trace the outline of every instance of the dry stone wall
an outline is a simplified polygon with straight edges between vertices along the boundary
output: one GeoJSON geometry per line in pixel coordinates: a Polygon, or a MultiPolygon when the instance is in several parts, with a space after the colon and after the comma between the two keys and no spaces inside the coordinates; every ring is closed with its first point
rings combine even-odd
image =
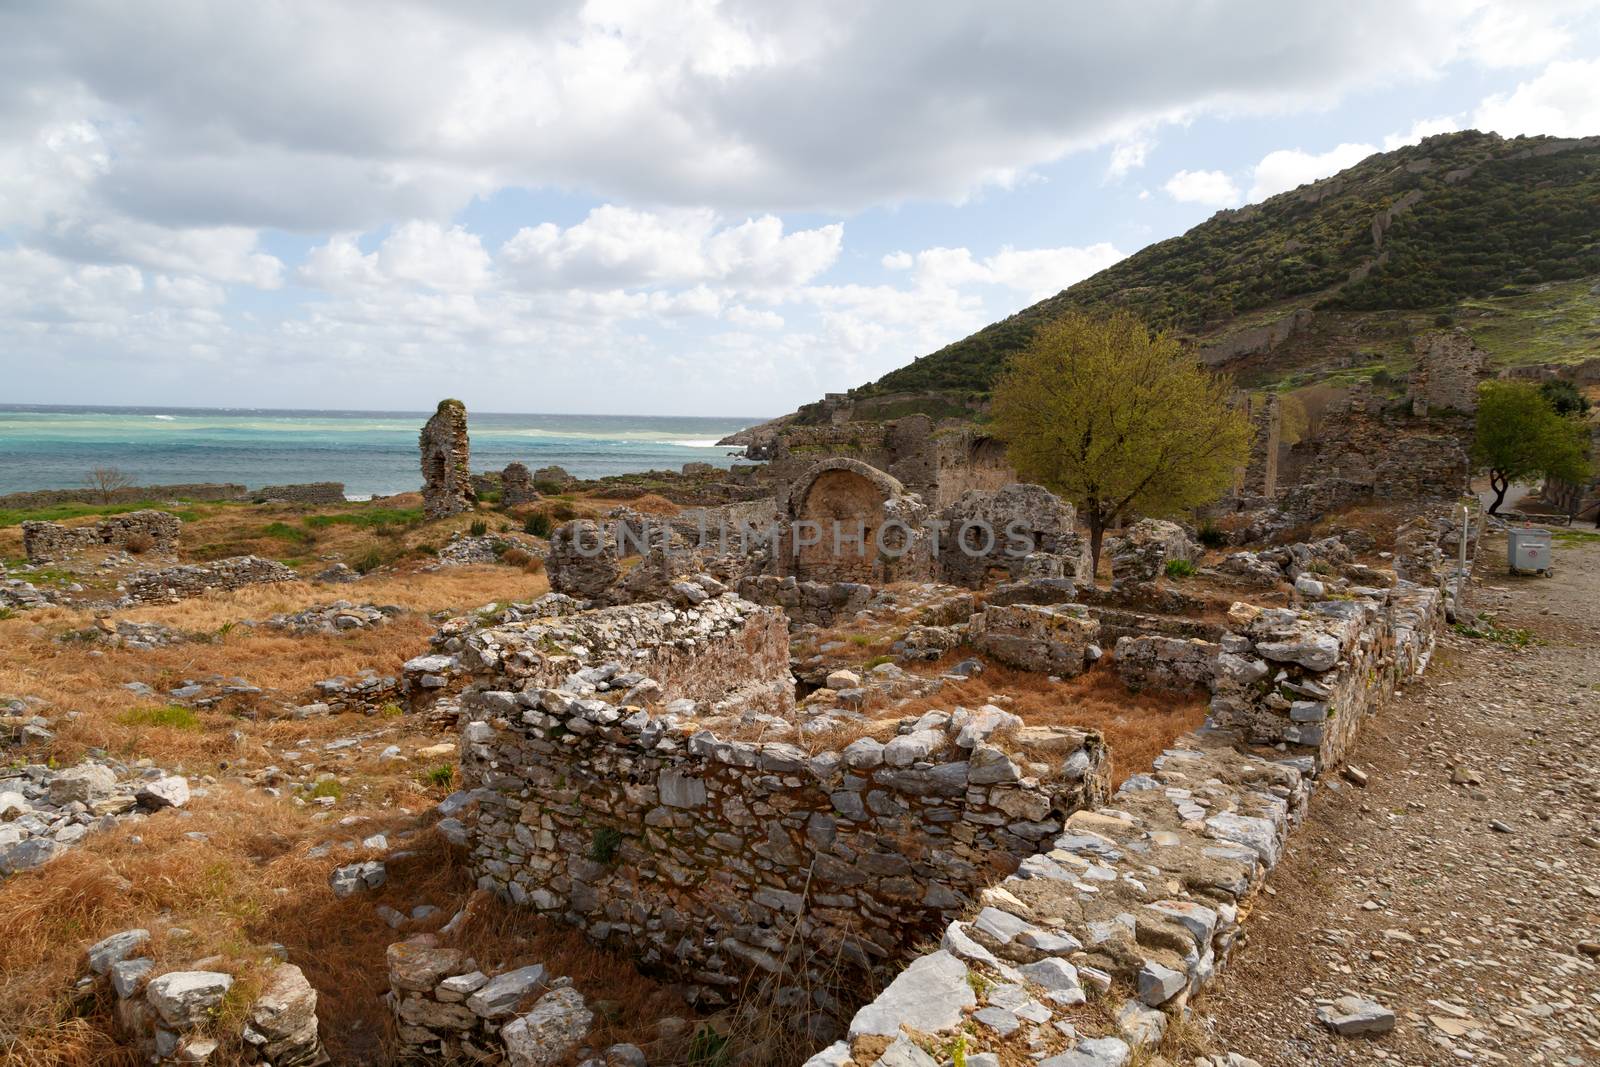
{"type": "Polygon", "coordinates": [[[298,580],[298,575],[283,563],[249,555],[227,558],[210,563],[182,565],[164,569],[134,572],[123,580],[124,595],[130,600],[147,602],[174,601],[198,596],[215,589],[233,589],[248,585],[293,581],[298,580]]]}
{"type": "Polygon", "coordinates": [[[458,823],[480,886],[586,930],[689,982],[703,1003],[724,1003],[750,975],[785,975],[804,965],[819,989],[840,978],[822,973],[835,966],[885,973],[899,966],[917,937],[937,928],[1060,829],[1063,817],[1105,794],[1103,748],[1097,735],[1069,728],[1029,729],[997,708],[924,715],[886,743],[866,737],[836,751],[810,752],[788,742],[727,739],[704,727],[711,721],[734,722],[751,706],[773,710],[776,685],[789,686],[787,632],[780,614],[728,595],[686,612],[650,603],[463,632],[455,643],[474,680],[463,698],[462,769],[470,800],[458,823]],[[1014,750],[987,743],[1003,727],[1015,733],[1014,750]]]}
{"type": "Polygon", "coordinates": [[[64,560],[85,550],[102,548],[123,549],[133,543],[145,550],[166,554],[175,550],[182,524],[178,517],[167,512],[149,509],[113,516],[93,524],[70,527],[51,522],[29,521],[22,523],[23,544],[28,560],[34,563],[64,560]]]}
{"type": "Polygon", "coordinates": [[[333,482],[316,482],[261,487],[249,495],[254,502],[276,501],[304,504],[346,504],[345,483],[333,482]]]}
{"type": "Polygon", "coordinates": [[[1045,1064],[1075,1067],[1127,1064],[1138,1048],[1158,1044],[1171,1017],[1208,984],[1239,938],[1242,918],[1304,815],[1316,772],[1345,758],[1359,722],[1402,683],[1424,670],[1443,620],[1440,588],[1401,582],[1391,591],[1318,604],[1303,612],[1237,606],[1232,622],[1243,632],[1224,636],[1218,656],[1217,688],[1207,731],[1183,737],[1155,761],[1152,771],[1129,778],[1105,807],[1072,814],[1050,848],[1025,860],[1011,877],[979,894],[977,913],[948,925],[938,949],[914,961],[853,1018],[845,1038],[816,1053],[806,1067],[866,1067],[877,1062],[934,1063],[958,1036],[967,1062],[998,1062],[1001,1054],[1024,1047],[1045,1064]],[[1093,993],[1117,998],[1099,1018],[1073,1011],[1093,993]],[[1291,755],[1256,755],[1242,747],[1249,742],[1292,744],[1291,755]]]}
{"type": "Polygon", "coordinates": [[[1210,716],[1212,726],[1237,731],[1251,743],[1288,744],[1293,751],[1309,756],[1314,767],[1336,766],[1344,760],[1361,722],[1400,680],[1425,667],[1444,618],[1444,597],[1439,588],[1400,581],[1393,590],[1369,596],[1318,602],[1303,610],[1236,605],[1230,616],[1239,630],[1223,638],[1210,716]]]}

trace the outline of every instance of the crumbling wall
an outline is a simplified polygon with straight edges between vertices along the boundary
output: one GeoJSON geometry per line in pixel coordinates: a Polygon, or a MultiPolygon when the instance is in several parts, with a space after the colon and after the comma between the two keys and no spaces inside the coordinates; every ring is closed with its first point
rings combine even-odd
{"type": "Polygon", "coordinates": [[[1078,604],[1057,604],[1049,605],[1017,603],[986,608],[970,617],[967,640],[974,648],[1016,668],[1064,677],[1072,677],[1083,672],[1098,655],[1099,623],[1090,617],[1087,608],[1078,604]]]}
{"type": "Polygon", "coordinates": [[[470,467],[470,448],[465,407],[459,400],[447,399],[440,402],[434,415],[426,422],[419,436],[425,514],[430,518],[439,518],[472,510],[476,499],[470,467]]]}
{"type": "Polygon", "coordinates": [[[883,470],[853,459],[833,458],[815,463],[789,491],[785,520],[780,529],[778,568],[784,574],[810,580],[884,584],[904,580],[927,580],[932,570],[923,503],[883,470]]]}
{"type": "Polygon", "coordinates": [[[271,486],[267,486],[250,493],[253,502],[277,501],[306,504],[346,504],[345,483],[331,482],[318,482],[271,486]]]}
{"type": "Polygon", "coordinates": [[[814,1055],[806,1067],[866,1067],[880,1060],[921,1063],[926,1051],[959,1040],[969,1063],[1024,1046],[1064,1050],[1050,1062],[1090,1065],[1129,1063],[1135,1047],[1159,1045],[1170,1015],[1180,1017],[1193,996],[1205,988],[1241,936],[1241,922],[1305,813],[1315,771],[1344,757],[1359,722],[1402,682],[1423,671],[1442,623],[1439,588],[1402,584],[1384,596],[1329,602],[1305,613],[1238,606],[1233,622],[1245,632],[1224,637],[1209,730],[1185,736],[1157,758],[1151,772],[1127,778],[1105,809],[1073,813],[1049,850],[1025,860],[1014,874],[982,894],[982,910],[948,925],[937,949],[917,959],[851,1020],[846,1037],[814,1055]],[[1073,1007],[1108,993],[1113,1036],[1079,1035],[1073,1007]],[[1237,749],[1239,741],[1290,742],[1294,756],[1254,755],[1237,749]],[[1303,723],[1320,727],[1316,740],[1290,732],[1303,723]]]}
{"type": "MultiPolygon", "coordinates": [[[[495,690],[467,695],[462,767],[478,803],[469,820],[470,862],[481,886],[576,926],[690,982],[701,1004],[725,1003],[751,974],[774,975],[804,968],[814,988],[830,990],[855,969],[883,974],[897,968],[917,941],[971,904],[979,890],[1039,849],[1067,815],[1104,794],[1103,754],[1096,736],[1065,728],[1033,731],[1027,757],[984,744],[985,726],[974,717],[930,716],[920,728],[884,744],[869,740],[813,755],[791,744],[730,741],[639,709],[584,706],[561,694],[520,692],[510,713],[495,690]]],[[[991,729],[1011,717],[983,712],[991,729]]]]}
{"type": "Polygon", "coordinates": [[[1143,519],[1130,526],[1119,535],[1108,539],[1105,548],[1110,560],[1114,582],[1119,586],[1153,581],[1162,576],[1168,562],[1174,560],[1192,561],[1199,557],[1200,549],[1188,537],[1183,528],[1169,521],[1154,519],[1143,519]]]}
{"type": "Polygon", "coordinates": [[[992,490],[970,490],[939,513],[941,533],[936,561],[940,580],[973,588],[984,586],[994,571],[1003,570],[1009,579],[1022,576],[1028,555],[1041,552],[1060,558],[1054,577],[1085,578],[1088,572],[1087,542],[1075,530],[1075,508],[1041,486],[1019,483],[992,490]]]}
{"type": "Polygon", "coordinates": [[[124,549],[132,542],[143,550],[166,554],[175,551],[182,524],[176,515],[156,510],[141,510],[110,517],[90,525],[70,527],[51,522],[29,521],[22,523],[24,552],[31,563],[64,560],[85,550],[103,548],[124,549]]]}
{"type": "Polygon", "coordinates": [[[508,507],[521,505],[533,502],[539,499],[539,494],[535,489],[533,476],[524,464],[514,461],[504,468],[500,476],[501,504],[508,507]]]}
{"type": "Polygon", "coordinates": [[[1113,652],[1115,670],[1125,686],[1135,692],[1147,690],[1180,694],[1209,692],[1215,680],[1217,658],[1221,651],[1220,643],[1194,638],[1185,638],[1156,635],[1118,637],[1113,652]]]}
{"type": "Polygon", "coordinates": [[[1409,393],[1413,415],[1424,418],[1437,411],[1469,414],[1477,410],[1477,386],[1488,376],[1488,354],[1477,346],[1466,329],[1456,328],[1448,331],[1429,331],[1414,338],[1413,347],[1416,362],[1410,376],[1409,393]]]}
{"type": "Polygon", "coordinates": [[[209,563],[184,565],[157,570],[135,572],[124,579],[123,586],[126,597],[134,601],[174,601],[202,595],[211,590],[237,588],[248,585],[298,580],[298,575],[283,563],[248,555],[227,558],[209,563]]]}
{"type": "Polygon", "coordinates": [[[1426,665],[1444,618],[1444,598],[1438,587],[1401,582],[1381,598],[1365,597],[1315,603],[1304,609],[1260,609],[1240,604],[1230,615],[1238,631],[1223,638],[1209,720],[1216,728],[1234,730],[1251,743],[1286,744],[1312,757],[1315,767],[1336,766],[1344,760],[1361,722],[1398,682],[1426,665]]]}
{"type": "Polygon", "coordinates": [[[874,594],[872,586],[861,583],[800,581],[792,576],[752,575],[739,580],[738,591],[740,597],[755,603],[780,607],[792,624],[814,624],[824,628],[846,621],[860,612],[874,594]]]}

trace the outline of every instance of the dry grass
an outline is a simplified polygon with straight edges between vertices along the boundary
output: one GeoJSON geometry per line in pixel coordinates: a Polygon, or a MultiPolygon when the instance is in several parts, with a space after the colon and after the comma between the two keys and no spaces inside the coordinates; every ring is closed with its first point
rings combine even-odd
{"type": "MultiPolygon", "coordinates": [[[[1128,690],[1108,667],[1101,665],[1073,679],[1053,684],[1046,675],[1023,671],[986,660],[985,671],[969,678],[949,681],[933,695],[884,710],[896,717],[915,716],[929,710],[950,710],[959,705],[971,708],[992,703],[1021,717],[1026,726],[1073,726],[1100,731],[1110,751],[1113,788],[1131,775],[1147,771],[1155,758],[1178,737],[1204,724],[1207,704],[1204,698],[1128,690]]],[[[969,657],[969,649],[946,657],[947,661],[969,657]]],[[[949,666],[943,660],[934,665],[934,674],[949,666]]]]}

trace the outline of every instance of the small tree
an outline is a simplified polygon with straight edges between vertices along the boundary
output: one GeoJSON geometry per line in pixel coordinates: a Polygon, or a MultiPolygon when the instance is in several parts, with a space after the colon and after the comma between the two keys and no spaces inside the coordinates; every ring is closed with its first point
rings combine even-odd
{"type": "Polygon", "coordinates": [[[994,389],[992,412],[997,435],[1008,444],[1008,457],[1023,478],[1042,484],[1073,502],[1089,526],[1092,566],[1098,568],[1104,530],[1118,514],[1171,515],[1214,499],[1229,486],[1248,457],[1250,430],[1246,414],[1232,400],[1230,382],[1207,372],[1164,332],[1153,335],[1135,315],[1119,310],[1100,320],[1077,312],[1040,328],[1028,349],[1014,358],[994,389]]]}
{"type": "Polygon", "coordinates": [[[1578,483],[1588,476],[1587,439],[1582,422],[1561,415],[1540,388],[1532,383],[1496,380],[1480,385],[1472,458],[1476,467],[1487,469],[1495,497],[1488,513],[1497,514],[1511,485],[1537,477],[1578,483]]]}
{"type": "Polygon", "coordinates": [[[133,479],[119,468],[107,466],[93,468],[87,475],[87,485],[99,495],[101,504],[110,504],[115,494],[119,491],[133,485],[133,479]]]}

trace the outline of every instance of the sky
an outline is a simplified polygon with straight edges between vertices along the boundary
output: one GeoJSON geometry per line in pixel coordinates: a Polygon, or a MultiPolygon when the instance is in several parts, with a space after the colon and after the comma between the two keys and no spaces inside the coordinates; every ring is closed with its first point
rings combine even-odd
{"type": "Polygon", "coordinates": [[[770,416],[877,377],[1228,208],[1329,175],[1371,153],[1453,129],[1573,136],[1600,135],[1600,5],[1591,0],[1353,0],[1291,5],[1278,0],[1143,0],[1139,3],[901,0],[685,0],[308,2],[0,0],[0,402],[420,410],[449,394],[482,411],[770,416]]]}

